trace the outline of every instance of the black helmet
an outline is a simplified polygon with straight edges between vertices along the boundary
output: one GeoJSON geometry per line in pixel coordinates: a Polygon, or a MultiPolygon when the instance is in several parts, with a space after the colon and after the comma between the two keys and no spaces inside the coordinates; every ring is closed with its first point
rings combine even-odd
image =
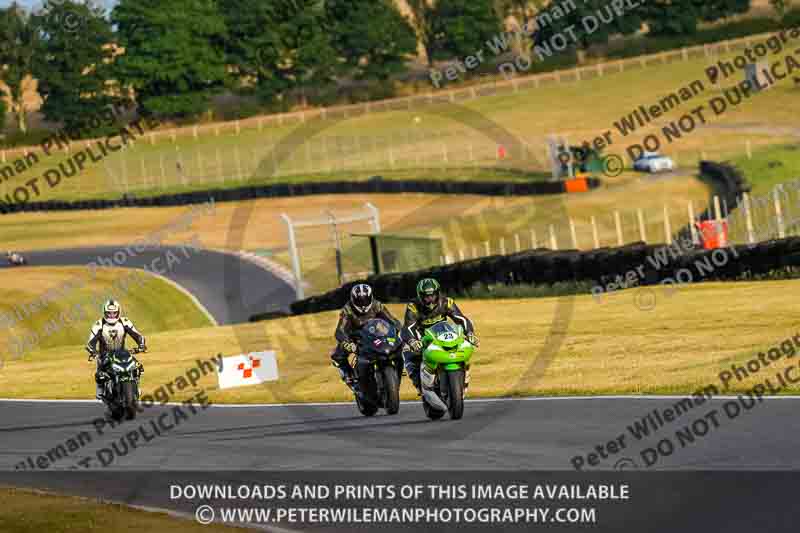
{"type": "Polygon", "coordinates": [[[360,314],[364,314],[368,312],[372,306],[374,301],[372,288],[366,284],[357,284],[351,289],[350,300],[352,306],[355,311],[360,314]]]}
{"type": "Polygon", "coordinates": [[[440,284],[435,279],[427,278],[420,281],[417,286],[416,290],[419,304],[427,309],[432,310],[439,304],[440,298],[440,284]]]}

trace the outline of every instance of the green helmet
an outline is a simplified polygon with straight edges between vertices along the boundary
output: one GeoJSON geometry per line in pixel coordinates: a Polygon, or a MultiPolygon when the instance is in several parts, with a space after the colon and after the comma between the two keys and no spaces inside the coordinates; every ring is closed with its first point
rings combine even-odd
{"type": "Polygon", "coordinates": [[[416,291],[419,304],[430,310],[434,309],[439,304],[440,296],[440,284],[434,279],[430,278],[426,278],[417,283],[416,291]]]}

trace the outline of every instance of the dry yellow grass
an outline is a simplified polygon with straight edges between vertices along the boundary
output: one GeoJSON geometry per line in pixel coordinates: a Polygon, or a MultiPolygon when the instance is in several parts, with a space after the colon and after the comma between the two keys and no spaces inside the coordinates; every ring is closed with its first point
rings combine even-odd
{"type": "MultiPolygon", "coordinates": [[[[436,224],[460,213],[474,213],[494,203],[488,197],[409,194],[396,195],[336,195],[257,200],[243,203],[217,203],[215,214],[195,217],[192,226],[184,231],[170,234],[164,243],[184,242],[196,233],[204,245],[210,248],[230,248],[229,238],[232,228],[237,230],[242,227],[242,223],[232,224],[235,212],[253,208],[239,248],[248,249],[282,247],[287,245],[285,227],[279,218],[283,211],[296,218],[321,218],[327,210],[340,214],[363,209],[365,202],[371,202],[379,208],[383,225],[388,228],[418,224],[436,224]],[[435,210],[425,206],[438,206],[435,210]]],[[[39,213],[26,213],[0,217],[0,231],[3,235],[5,246],[13,249],[32,250],[62,247],[91,246],[126,243],[142,238],[179,219],[189,208],[177,207],[173,208],[138,208],[95,211],[39,213]]],[[[329,229],[322,228],[305,236],[312,240],[330,239],[329,229]]]]}
{"type": "MultiPolygon", "coordinates": [[[[718,382],[718,373],[735,362],[741,363],[796,333],[800,304],[795,297],[799,281],[776,281],[752,283],[712,283],[685,287],[669,299],[657,288],[657,307],[647,313],[634,306],[635,289],[610,295],[599,303],[589,296],[497,301],[460,301],[462,309],[474,320],[482,343],[474,358],[471,396],[645,393],[685,393],[718,382]],[[551,361],[540,376],[531,368],[546,361],[541,353],[552,331],[555,342],[551,361]]],[[[277,349],[280,381],[259,386],[220,391],[213,376],[204,377],[197,385],[205,389],[211,401],[224,403],[346,401],[351,398],[328,361],[337,314],[333,312],[232,327],[194,329],[154,335],[149,340],[151,352],[142,357],[146,368],[143,385],[145,393],[167,383],[196,365],[196,359],[268,349],[277,349]]],[[[18,398],[91,398],[94,392],[91,370],[75,361],[74,347],[60,347],[35,353],[24,361],[9,361],[0,376],[2,396],[18,398]]],[[[745,390],[785,366],[783,360],[748,382],[736,383],[736,390],[745,390]]],[[[414,397],[405,378],[401,390],[405,399],[414,397]]],[[[189,397],[195,392],[185,389],[174,399],[189,397]]],[[[392,304],[391,309],[400,313],[403,307],[392,304]]]]}
{"type": "Polygon", "coordinates": [[[44,531],[49,533],[78,532],[82,533],[116,531],[136,531],[142,533],[161,533],[168,531],[175,533],[201,533],[241,531],[241,529],[215,524],[204,526],[191,520],[172,517],[165,514],[140,510],[116,504],[107,504],[95,499],[58,495],[23,489],[0,487],[0,498],[4,502],[0,511],[0,531],[8,533],[36,533],[44,531]]]}

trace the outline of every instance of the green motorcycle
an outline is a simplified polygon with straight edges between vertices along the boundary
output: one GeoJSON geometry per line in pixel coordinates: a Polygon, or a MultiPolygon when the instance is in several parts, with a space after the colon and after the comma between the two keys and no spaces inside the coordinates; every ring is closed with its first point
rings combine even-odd
{"type": "Polygon", "coordinates": [[[422,339],[423,347],[423,358],[420,375],[423,408],[427,417],[433,420],[439,419],[448,411],[452,420],[462,419],[463,413],[465,392],[469,385],[469,363],[475,347],[465,339],[463,328],[446,321],[438,323],[426,330],[422,339]]]}

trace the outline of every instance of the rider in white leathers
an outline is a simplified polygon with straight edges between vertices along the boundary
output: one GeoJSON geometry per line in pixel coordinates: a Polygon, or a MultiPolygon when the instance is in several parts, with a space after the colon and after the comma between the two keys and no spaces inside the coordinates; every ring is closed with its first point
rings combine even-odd
{"type": "Polygon", "coordinates": [[[92,358],[96,358],[97,367],[95,376],[97,388],[96,395],[98,399],[102,399],[106,381],[110,378],[104,370],[106,363],[106,355],[111,352],[125,348],[126,337],[130,336],[138,345],[141,352],[146,351],[145,337],[137,330],[130,319],[121,315],[121,305],[113,300],[108,300],[103,307],[103,317],[92,326],[86,348],[92,358]]]}

